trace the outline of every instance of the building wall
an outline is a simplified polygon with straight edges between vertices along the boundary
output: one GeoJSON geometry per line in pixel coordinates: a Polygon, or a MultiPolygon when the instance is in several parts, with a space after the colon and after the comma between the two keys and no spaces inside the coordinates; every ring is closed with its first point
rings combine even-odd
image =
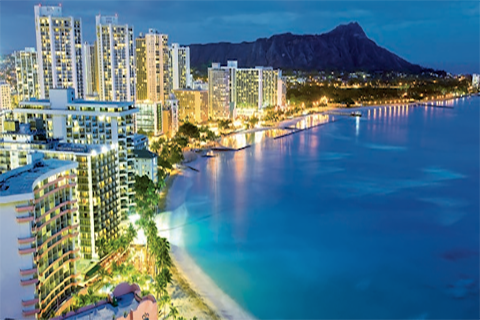
{"type": "MultiPolygon", "coordinates": [[[[0,237],[2,244],[9,243],[9,246],[0,246],[2,276],[0,286],[2,292],[0,302],[0,318],[16,318],[21,319],[34,318],[36,313],[38,318],[47,318],[52,315],[55,308],[64,301],[75,291],[77,284],[77,277],[75,267],[75,262],[78,258],[76,245],[78,236],[78,225],[75,215],[77,210],[75,189],[76,177],[71,171],[76,167],[76,163],[59,161],[54,168],[50,169],[45,173],[40,173],[31,186],[30,192],[26,187],[25,193],[4,196],[0,195],[0,237]]],[[[34,172],[34,165],[29,165],[0,176],[0,181],[5,180],[8,176],[29,170],[34,172]]],[[[45,162],[41,161],[42,168],[45,162]]]]}
{"type": "Polygon", "coordinates": [[[109,16],[96,16],[96,32],[97,46],[99,91],[100,100],[105,101],[135,101],[135,63],[134,59],[135,49],[133,38],[134,31],[132,26],[118,24],[118,18],[109,16]]]}
{"type": "Polygon", "coordinates": [[[37,118],[43,119],[45,124],[47,138],[60,137],[63,142],[82,144],[114,144],[118,146],[117,153],[120,181],[121,206],[124,216],[135,205],[134,192],[135,175],[133,150],[134,122],[133,115],[138,111],[131,103],[108,103],[104,102],[94,103],[86,103],[72,99],[70,94],[65,94],[72,90],[51,90],[56,97],[49,102],[40,102],[34,101],[21,103],[19,108],[14,110],[14,117],[22,122],[27,123],[37,118]]]}
{"type": "Polygon", "coordinates": [[[61,151],[57,149],[45,152],[45,158],[50,158],[74,161],[78,163],[78,167],[76,171],[78,178],[77,190],[78,194],[78,199],[80,231],[80,241],[79,245],[81,254],[84,259],[99,259],[98,244],[101,239],[107,241],[119,237],[119,227],[122,220],[120,206],[119,179],[116,154],[116,150],[106,146],[102,146],[102,151],[89,153],[61,151]]]}
{"type": "Polygon", "coordinates": [[[193,123],[200,123],[208,121],[208,91],[200,90],[181,89],[177,90],[174,90],[174,93],[179,102],[178,101],[179,106],[178,117],[180,122],[189,121],[193,123]]]}
{"type": "Polygon", "coordinates": [[[135,165],[136,175],[140,176],[140,177],[145,175],[149,177],[155,184],[158,183],[158,176],[157,172],[158,170],[157,165],[158,161],[157,157],[149,158],[142,158],[136,157],[135,160],[135,165]]]}
{"type": "Polygon", "coordinates": [[[11,99],[11,89],[9,84],[5,83],[0,83],[0,109],[8,109],[8,110],[12,108],[11,99]]]}
{"type": "Polygon", "coordinates": [[[208,69],[208,84],[209,88],[208,93],[208,112],[209,118],[215,119],[220,118],[229,118],[230,114],[230,93],[229,88],[230,80],[229,73],[224,70],[220,68],[219,64],[213,64],[212,67],[208,69]]]}
{"type": "Polygon", "coordinates": [[[19,101],[28,100],[32,98],[39,98],[39,89],[37,65],[37,54],[34,48],[25,48],[25,50],[18,51],[14,53],[15,57],[15,64],[17,80],[17,92],[19,101]]]}
{"type": "Polygon", "coordinates": [[[147,133],[152,133],[155,135],[160,135],[162,126],[161,119],[161,111],[162,107],[161,103],[143,102],[139,102],[135,104],[139,111],[136,115],[136,124],[137,132],[141,129],[147,133]]]}
{"type": "Polygon", "coordinates": [[[95,62],[95,46],[88,44],[86,41],[82,46],[82,52],[84,72],[84,90],[85,96],[92,96],[96,92],[97,92],[95,80],[96,78],[96,71],[97,73],[95,62]]]}
{"type": "Polygon", "coordinates": [[[50,88],[66,88],[70,87],[74,88],[76,97],[84,98],[83,72],[81,26],[81,20],[76,18],[63,16],[61,7],[47,6],[38,5],[34,7],[36,35],[38,71],[40,94],[40,98],[48,98],[49,94],[50,88]]]}
{"type": "Polygon", "coordinates": [[[170,76],[171,71],[170,60],[170,54],[168,46],[168,35],[161,34],[154,29],[150,29],[148,33],[136,39],[136,56],[137,78],[137,101],[147,102],[160,102],[163,104],[171,92],[172,80],[170,76]]]}

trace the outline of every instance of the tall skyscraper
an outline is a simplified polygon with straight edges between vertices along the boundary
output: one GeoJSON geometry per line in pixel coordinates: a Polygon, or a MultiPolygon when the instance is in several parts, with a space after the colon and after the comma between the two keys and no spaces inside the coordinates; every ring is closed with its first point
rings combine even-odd
{"type": "Polygon", "coordinates": [[[81,19],[62,15],[62,7],[58,6],[44,6],[38,5],[34,7],[35,17],[36,40],[38,71],[38,78],[41,98],[48,98],[50,88],[74,88],[76,97],[83,99],[84,95],[82,49],[82,40],[81,19]]]}
{"type": "Polygon", "coordinates": [[[208,93],[208,114],[209,118],[215,119],[220,118],[231,118],[230,105],[230,98],[231,96],[230,91],[231,81],[230,74],[220,67],[220,63],[212,63],[212,67],[208,68],[208,84],[209,88],[208,93]]]}
{"type": "Polygon", "coordinates": [[[9,84],[5,82],[0,82],[0,110],[10,110],[12,106],[11,103],[11,88],[9,84]]]}
{"type": "Polygon", "coordinates": [[[160,34],[156,29],[149,29],[149,32],[144,35],[141,34],[136,40],[136,55],[137,77],[137,100],[141,101],[160,102],[164,103],[171,92],[171,81],[169,78],[169,58],[168,35],[164,34],[160,34]]]}
{"type": "Polygon", "coordinates": [[[192,81],[190,71],[190,54],[189,47],[180,47],[178,43],[173,43],[170,50],[171,61],[172,71],[172,89],[183,89],[192,87],[192,81]]]}
{"type": "Polygon", "coordinates": [[[86,42],[82,44],[83,65],[84,69],[84,86],[85,86],[84,90],[85,96],[91,96],[97,92],[97,87],[96,80],[97,70],[95,58],[95,45],[91,45],[86,42]]]}
{"type": "Polygon", "coordinates": [[[168,98],[171,91],[171,84],[168,39],[168,35],[160,34],[156,29],[149,29],[149,32],[136,38],[136,56],[137,78],[136,88],[137,93],[136,106],[140,111],[136,116],[137,131],[140,130],[158,135],[162,132],[162,124],[161,120],[162,106],[168,98]]]}
{"type": "Polygon", "coordinates": [[[104,16],[98,15],[96,18],[96,31],[97,61],[99,89],[99,96],[101,101],[135,101],[135,60],[134,62],[135,47],[133,35],[133,26],[118,24],[118,16],[104,16]]]}
{"type": "Polygon", "coordinates": [[[37,58],[37,54],[34,48],[25,48],[25,50],[16,51],[14,54],[15,56],[15,64],[17,80],[17,92],[19,101],[28,100],[32,98],[39,98],[39,91],[37,58]]]}

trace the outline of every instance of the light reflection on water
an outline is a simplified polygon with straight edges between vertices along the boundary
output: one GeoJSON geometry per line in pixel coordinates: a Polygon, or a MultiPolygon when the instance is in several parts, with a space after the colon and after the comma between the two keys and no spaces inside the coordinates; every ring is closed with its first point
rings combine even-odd
{"type": "Polygon", "coordinates": [[[399,106],[365,110],[362,118],[343,117],[335,123],[275,140],[268,140],[239,152],[221,154],[218,158],[203,159],[192,165],[201,171],[188,177],[179,177],[172,188],[172,198],[181,190],[186,190],[185,204],[172,207],[174,217],[186,217],[186,227],[172,231],[170,237],[181,231],[181,242],[195,260],[223,290],[257,317],[263,319],[312,319],[329,318],[358,319],[479,318],[479,216],[479,98],[462,103],[454,102],[455,109],[399,106]]]}

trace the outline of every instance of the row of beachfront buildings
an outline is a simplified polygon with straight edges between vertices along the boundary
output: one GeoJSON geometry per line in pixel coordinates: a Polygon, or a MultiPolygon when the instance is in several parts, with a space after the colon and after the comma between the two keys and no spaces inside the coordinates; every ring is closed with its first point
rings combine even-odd
{"type": "Polygon", "coordinates": [[[50,88],[73,88],[77,99],[105,101],[134,101],[138,110],[138,128],[156,135],[170,131],[169,122],[163,123],[161,119],[167,117],[172,118],[174,124],[176,120],[200,123],[217,118],[233,118],[237,116],[250,116],[267,106],[285,105],[286,87],[281,72],[270,67],[239,68],[236,61],[229,61],[225,67],[215,62],[208,71],[208,84],[200,81],[194,81],[190,69],[190,49],[174,43],[170,45],[168,35],[161,33],[154,29],[149,29],[147,33],[140,33],[136,38],[132,24],[120,24],[118,16],[96,16],[96,39],[92,45],[82,40],[82,22],[80,18],[64,15],[61,6],[47,6],[35,5],[34,9],[36,40],[36,47],[15,52],[16,88],[12,88],[6,83],[0,85],[0,109],[9,109],[12,103],[11,94],[15,95],[14,101],[23,101],[35,98],[48,99],[50,95],[50,88]],[[174,100],[178,100],[178,106],[174,105],[174,100]]]}
{"type": "Polygon", "coordinates": [[[15,52],[18,103],[11,104],[11,89],[0,84],[0,173],[0,270],[0,319],[41,319],[53,317],[79,288],[82,281],[79,265],[102,259],[100,243],[119,237],[129,214],[135,211],[135,175],[148,175],[155,183],[157,179],[157,156],[147,150],[148,140],[139,131],[156,135],[173,135],[182,121],[202,123],[211,118],[230,118],[240,115],[249,115],[268,105],[275,105],[284,100],[278,90],[284,88],[280,71],[261,67],[241,70],[233,60],[225,66],[214,64],[209,70],[209,83],[195,85],[190,74],[188,48],[168,44],[168,36],[153,30],[134,39],[132,26],[119,24],[117,16],[96,16],[97,40],[93,46],[82,42],[82,23],[80,19],[64,15],[61,7],[34,6],[37,48],[15,52]]]}
{"type": "Polygon", "coordinates": [[[76,98],[74,88],[62,89],[49,88],[49,99],[34,99],[22,102],[4,117],[2,132],[0,136],[0,223],[0,264],[1,274],[0,318],[24,319],[33,318],[42,319],[52,317],[60,306],[78,291],[81,278],[77,264],[82,261],[97,261],[102,258],[99,247],[102,240],[107,241],[119,237],[128,214],[134,211],[134,186],[136,174],[147,175],[155,180],[157,168],[155,155],[145,150],[146,145],[134,132],[134,114],[139,112],[133,102],[91,101],[76,98]],[[145,172],[144,162],[150,162],[150,172],[145,172]]]}

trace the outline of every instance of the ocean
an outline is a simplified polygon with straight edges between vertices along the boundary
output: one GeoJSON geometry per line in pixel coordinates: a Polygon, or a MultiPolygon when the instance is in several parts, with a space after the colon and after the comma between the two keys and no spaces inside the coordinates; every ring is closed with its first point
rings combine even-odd
{"type": "Polygon", "coordinates": [[[167,233],[172,244],[184,248],[195,262],[222,290],[257,319],[479,319],[479,177],[480,97],[471,97],[440,103],[441,107],[413,107],[401,106],[364,110],[361,118],[335,116],[336,121],[278,139],[266,138],[269,134],[261,134],[247,141],[255,142],[251,147],[240,151],[219,153],[217,158],[200,158],[190,165],[200,172],[190,171],[176,178],[169,192],[167,204],[169,215],[167,233]]]}

